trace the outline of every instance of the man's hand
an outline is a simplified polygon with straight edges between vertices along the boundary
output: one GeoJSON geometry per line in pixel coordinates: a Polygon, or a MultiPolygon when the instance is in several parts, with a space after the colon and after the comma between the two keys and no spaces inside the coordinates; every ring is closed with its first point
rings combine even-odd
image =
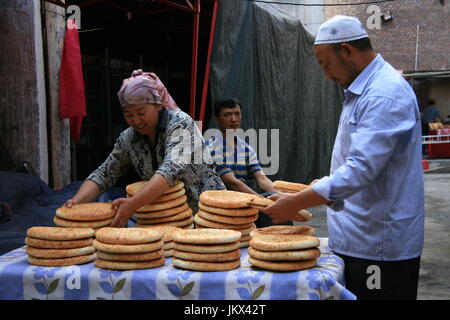
{"type": "Polygon", "coordinates": [[[131,204],[131,199],[129,198],[118,198],[112,202],[112,208],[117,210],[117,212],[113,220],[110,224],[109,226],[112,227],[126,227],[128,221],[135,211],[135,209],[131,204]]]}
{"type": "Polygon", "coordinates": [[[273,223],[277,224],[286,222],[291,220],[297,213],[300,210],[298,202],[294,197],[293,194],[283,193],[278,193],[270,196],[269,199],[276,201],[272,205],[260,210],[267,214],[271,217],[273,223]]]}

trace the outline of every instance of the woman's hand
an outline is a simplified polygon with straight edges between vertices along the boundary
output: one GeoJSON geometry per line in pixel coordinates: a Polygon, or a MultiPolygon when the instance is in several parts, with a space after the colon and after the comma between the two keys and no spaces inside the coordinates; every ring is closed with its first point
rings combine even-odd
{"type": "Polygon", "coordinates": [[[73,199],[69,199],[65,202],[64,206],[70,208],[74,205],[79,203],[78,202],[78,201],[72,198],[73,199]]]}
{"type": "Polygon", "coordinates": [[[297,213],[300,210],[298,202],[292,194],[284,193],[278,193],[270,196],[268,199],[275,200],[275,203],[261,210],[263,212],[267,214],[271,217],[273,223],[277,224],[286,222],[291,220],[297,213]]]}
{"type": "Polygon", "coordinates": [[[112,207],[117,210],[117,212],[113,220],[109,226],[112,227],[126,227],[128,221],[135,211],[135,207],[131,205],[131,199],[129,198],[118,198],[112,202],[112,207]]]}

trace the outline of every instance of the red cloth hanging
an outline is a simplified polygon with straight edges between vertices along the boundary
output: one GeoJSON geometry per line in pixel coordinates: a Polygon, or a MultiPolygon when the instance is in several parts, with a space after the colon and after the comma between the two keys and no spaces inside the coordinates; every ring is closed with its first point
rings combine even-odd
{"type": "Polygon", "coordinates": [[[83,78],[78,30],[77,30],[73,23],[72,27],[66,28],[60,71],[60,118],[70,118],[70,128],[71,136],[74,141],[78,141],[80,139],[80,135],[83,119],[86,115],[86,108],[84,82],[83,78]]]}

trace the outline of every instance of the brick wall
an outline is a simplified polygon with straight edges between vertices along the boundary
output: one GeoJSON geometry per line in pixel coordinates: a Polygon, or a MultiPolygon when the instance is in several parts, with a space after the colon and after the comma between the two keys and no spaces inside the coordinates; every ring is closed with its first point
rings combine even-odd
{"type": "MultiPolygon", "coordinates": [[[[397,69],[402,70],[415,70],[417,25],[419,25],[418,40],[417,70],[450,70],[450,0],[398,0],[396,1],[377,4],[382,12],[389,10],[393,19],[382,23],[380,29],[367,30],[375,50],[383,55],[383,57],[397,69]]],[[[363,24],[367,26],[367,20],[373,13],[367,13],[369,4],[361,5],[325,7],[325,20],[337,14],[343,14],[358,17],[363,24]]],[[[363,1],[337,0],[325,0],[325,4],[332,4],[358,2],[363,1]]]]}

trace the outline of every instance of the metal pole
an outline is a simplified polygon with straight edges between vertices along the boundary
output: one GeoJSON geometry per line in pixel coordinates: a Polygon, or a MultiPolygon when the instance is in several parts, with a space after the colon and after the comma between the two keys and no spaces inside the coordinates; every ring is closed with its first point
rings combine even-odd
{"type": "Polygon", "coordinates": [[[418,60],[418,51],[419,35],[419,24],[417,24],[416,39],[416,45],[415,62],[415,69],[417,72],[418,60]]]}
{"type": "Polygon", "coordinates": [[[195,113],[196,91],[197,69],[198,51],[198,44],[199,24],[200,0],[195,0],[195,5],[194,3],[195,10],[193,18],[193,28],[192,51],[191,75],[190,99],[190,108],[189,114],[193,120],[195,117],[195,113]]]}
{"type": "Polygon", "coordinates": [[[209,42],[205,72],[204,82],[203,87],[199,118],[200,122],[204,121],[205,108],[206,104],[208,87],[209,83],[210,67],[210,62],[213,44],[215,29],[217,16],[218,4],[218,0],[214,0],[213,13],[212,17],[210,35],[209,42]]]}

